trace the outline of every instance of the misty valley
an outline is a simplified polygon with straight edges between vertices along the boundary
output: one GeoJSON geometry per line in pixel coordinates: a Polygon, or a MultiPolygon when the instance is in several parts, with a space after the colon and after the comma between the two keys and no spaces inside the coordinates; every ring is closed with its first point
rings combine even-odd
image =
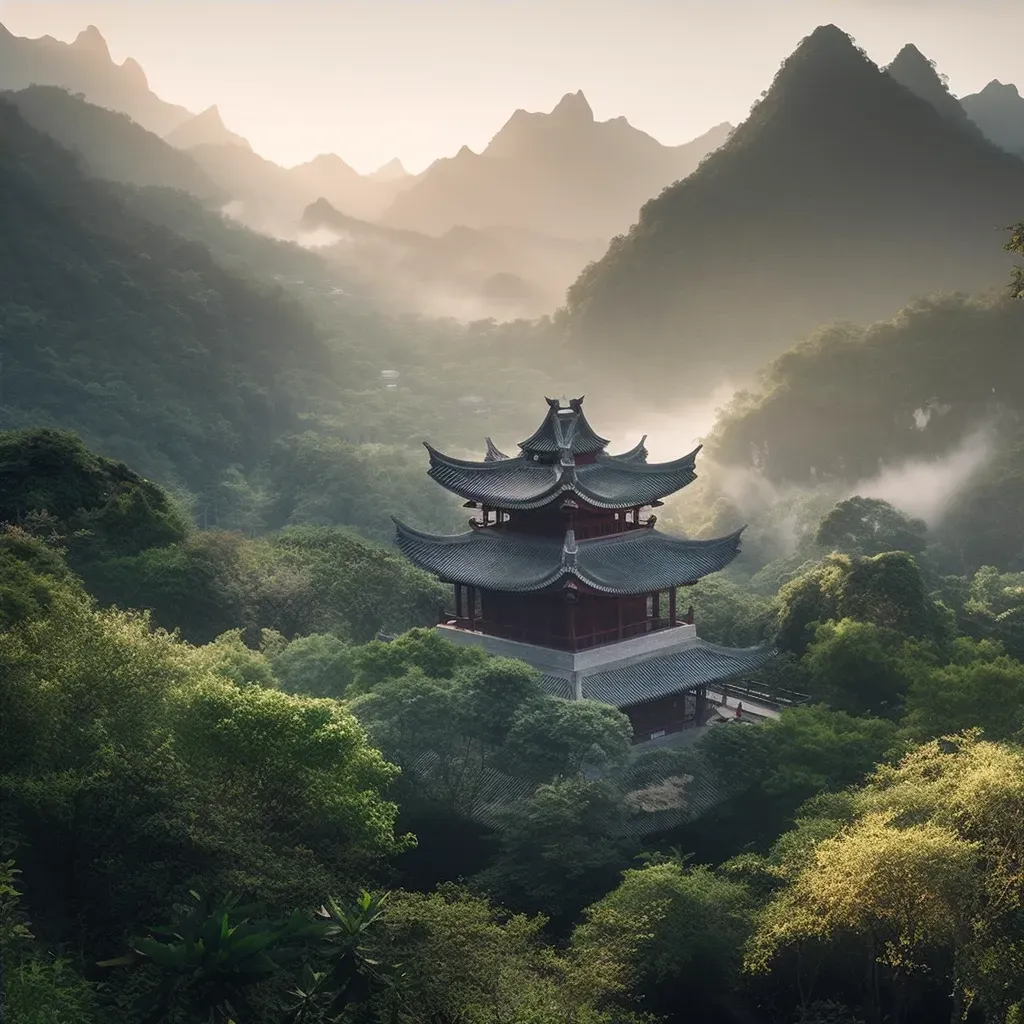
{"type": "MultiPolygon", "coordinates": [[[[194,111],[150,81],[140,59],[111,57],[139,26],[110,6],[111,28],[88,26],[67,42],[0,24],[0,1024],[1023,1024],[1024,983],[1024,96],[1002,79],[958,97],[920,37],[883,54],[816,16],[744,116],[720,122],[716,103],[688,96],[706,130],[668,145],[619,116],[600,119],[579,87],[537,111],[498,112],[489,142],[413,167],[398,156],[366,174],[332,151],[286,166],[231,117],[229,97],[194,111]]],[[[946,7],[928,2],[920,18],[941,23],[946,7]]]]}

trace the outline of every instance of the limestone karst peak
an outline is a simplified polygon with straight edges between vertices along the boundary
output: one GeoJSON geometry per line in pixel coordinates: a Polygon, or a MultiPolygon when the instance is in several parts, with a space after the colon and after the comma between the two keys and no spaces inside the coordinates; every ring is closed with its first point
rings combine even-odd
{"type": "Polygon", "coordinates": [[[579,121],[592,122],[594,118],[592,108],[581,90],[574,93],[566,93],[551,112],[552,116],[579,121]]]}
{"type": "Polygon", "coordinates": [[[89,25],[80,32],[71,45],[74,49],[96,53],[110,61],[109,49],[105,39],[95,25],[89,25]]]}

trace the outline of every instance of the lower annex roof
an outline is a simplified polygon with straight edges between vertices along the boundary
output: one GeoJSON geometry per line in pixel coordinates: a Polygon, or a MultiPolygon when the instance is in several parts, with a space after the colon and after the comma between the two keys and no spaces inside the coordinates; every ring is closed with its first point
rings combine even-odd
{"type": "MultiPolygon", "coordinates": [[[[694,690],[706,685],[721,682],[754,672],[764,666],[776,653],[772,645],[768,644],[740,649],[725,647],[698,639],[680,650],[660,657],[654,657],[623,667],[584,676],[581,681],[582,697],[623,708],[694,690]]],[[[547,691],[555,696],[573,698],[572,683],[563,677],[542,676],[542,684],[547,691]]]]}
{"type": "Polygon", "coordinates": [[[447,582],[504,592],[534,592],[562,587],[574,580],[595,591],[611,594],[641,594],[693,583],[726,567],[738,554],[742,529],[724,537],[707,540],[678,539],[649,527],[577,542],[571,529],[564,538],[517,533],[501,527],[484,528],[448,537],[419,532],[395,519],[398,547],[411,562],[447,582]]]}

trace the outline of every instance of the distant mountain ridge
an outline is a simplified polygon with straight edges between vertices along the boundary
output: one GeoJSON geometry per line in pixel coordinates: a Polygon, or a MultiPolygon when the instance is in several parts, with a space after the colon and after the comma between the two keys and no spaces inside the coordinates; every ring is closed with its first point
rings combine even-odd
{"type": "Polygon", "coordinates": [[[454,157],[438,160],[419,176],[414,185],[399,195],[381,219],[386,225],[439,235],[457,225],[481,229],[500,223],[560,237],[583,239],[611,236],[629,228],[641,203],[696,168],[701,159],[724,142],[732,126],[723,123],[684,146],[665,146],[620,117],[598,123],[582,91],[565,95],[549,113],[515,112],[479,155],[465,146],[454,157]]]}
{"type": "Polygon", "coordinates": [[[823,26],[807,37],[781,67],[770,89],[723,146],[694,173],[642,207],[638,225],[582,274],[568,292],[568,319],[574,345],[621,378],[626,374],[657,387],[679,386],[680,378],[666,371],[713,367],[734,382],[822,323],[845,319],[864,322],[891,315],[917,293],[1001,287],[1007,270],[1000,229],[1020,218],[1024,192],[1024,164],[964,130],[876,67],[836,26],[823,26]],[[645,347],[646,359],[621,360],[623,340],[645,347]]]}
{"type": "Polygon", "coordinates": [[[224,144],[241,146],[247,149],[251,149],[249,142],[239,135],[229,130],[224,124],[217,106],[213,105],[202,112],[176,126],[164,137],[166,142],[178,149],[188,149],[198,145],[212,144],[219,145],[224,144]]]}
{"type": "Polygon", "coordinates": [[[227,197],[188,154],[174,149],[155,134],[148,131],[125,114],[92,104],[58,87],[37,85],[7,95],[28,123],[83,159],[87,173],[100,178],[137,186],[161,186],[185,191],[207,202],[225,203],[227,197]]]}
{"type": "Polygon", "coordinates": [[[885,68],[886,72],[903,86],[927,102],[947,120],[976,137],[982,137],[982,131],[968,116],[964,108],[949,91],[946,83],[940,76],[933,61],[929,60],[913,43],[907,43],[901,49],[891,64],[885,68]]]}
{"type": "Polygon", "coordinates": [[[127,208],[120,187],[85,177],[72,154],[28,124],[14,104],[0,97],[0,266],[0,292],[3,296],[5,390],[0,408],[0,430],[30,425],[72,429],[105,453],[136,462],[148,476],[181,481],[196,488],[218,477],[229,464],[248,464],[265,452],[271,440],[295,426],[308,394],[323,386],[336,362],[307,313],[279,290],[221,267],[205,246],[179,236],[127,208]]]}
{"type": "Polygon", "coordinates": [[[535,235],[520,229],[492,228],[484,230],[456,226],[439,237],[404,229],[397,229],[346,216],[322,197],[305,209],[300,225],[309,233],[325,229],[334,235],[337,241],[319,250],[373,290],[391,306],[420,311],[427,309],[438,315],[534,317],[552,310],[581,266],[601,252],[603,241],[578,242],[535,235]]]}
{"type": "Polygon", "coordinates": [[[64,43],[49,36],[32,39],[15,36],[0,23],[0,89],[17,91],[34,84],[58,86],[74,93],[82,92],[91,103],[126,113],[146,129],[163,136],[194,115],[186,109],[163,100],[150,90],[144,71],[134,59],[129,57],[120,66],[113,62],[106,41],[95,26],[90,25],[71,43],[64,43]]]}
{"type": "Polygon", "coordinates": [[[960,103],[967,114],[979,127],[991,141],[1008,151],[1024,157],[1024,100],[1016,85],[993,80],[978,93],[962,97],[960,103]]]}

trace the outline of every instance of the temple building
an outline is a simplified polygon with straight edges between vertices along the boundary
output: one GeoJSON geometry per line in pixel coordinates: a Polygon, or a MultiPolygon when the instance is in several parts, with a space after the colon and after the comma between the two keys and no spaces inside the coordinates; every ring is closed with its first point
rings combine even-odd
{"type": "Polygon", "coordinates": [[[468,532],[446,537],[420,532],[396,520],[398,547],[412,563],[454,587],[453,606],[436,628],[451,642],[477,644],[492,654],[522,659],[539,670],[548,692],[569,699],[593,699],[619,707],[632,722],[635,743],[651,739],[706,721],[708,687],[757,671],[772,654],[768,647],[733,649],[699,640],[692,609],[678,591],[727,566],[739,552],[741,531],[710,540],[687,540],[658,531],[656,514],[646,512],[694,480],[697,449],[672,462],[650,463],[644,441],[622,455],[607,454],[608,441],[596,434],[584,416],[581,397],[564,405],[550,398],[545,420],[514,456],[504,455],[488,437],[482,462],[448,457],[427,444],[432,478],[475,510],[468,532]]]}

